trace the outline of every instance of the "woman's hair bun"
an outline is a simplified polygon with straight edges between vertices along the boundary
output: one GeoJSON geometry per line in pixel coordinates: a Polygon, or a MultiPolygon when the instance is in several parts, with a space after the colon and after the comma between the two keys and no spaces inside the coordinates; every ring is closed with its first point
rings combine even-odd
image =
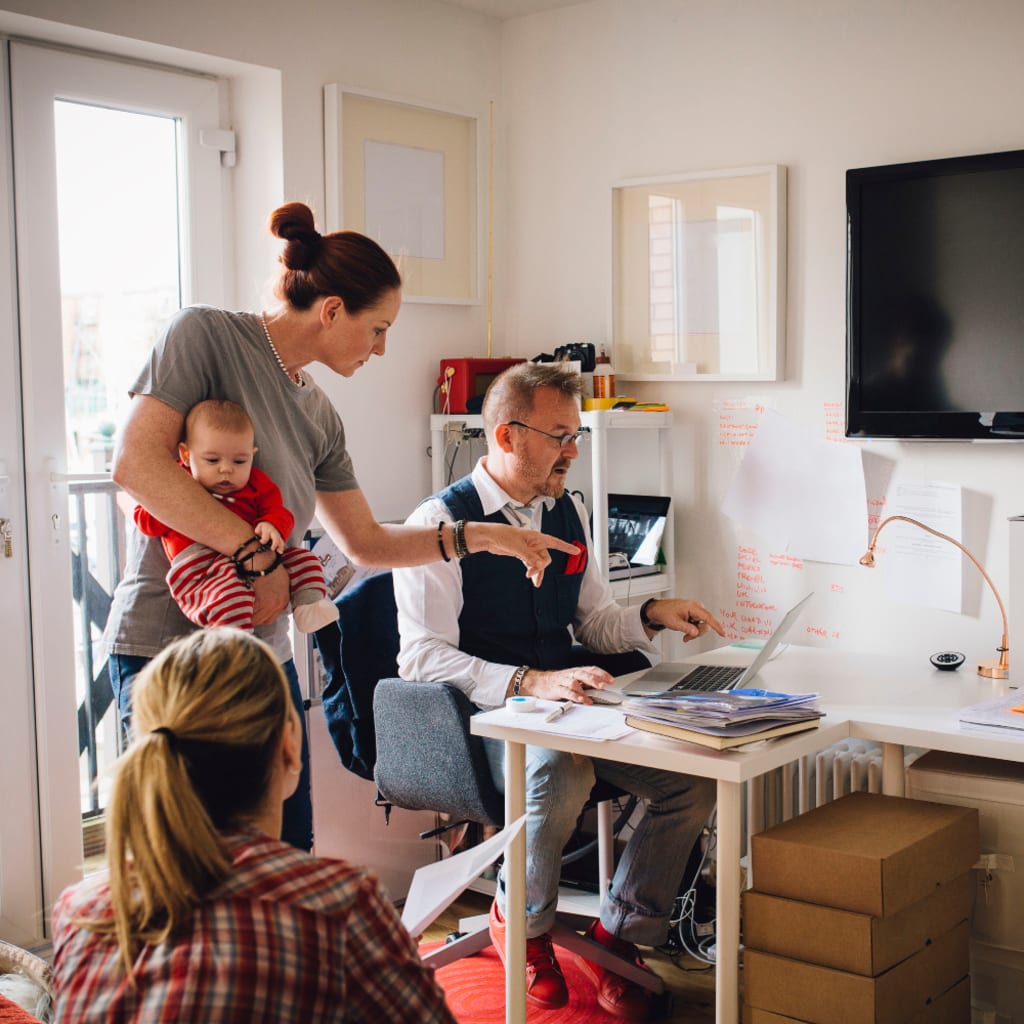
{"type": "Polygon", "coordinates": [[[315,263],[322,247],[322,235],[316,230],[313,212],[306,204],[299,202],[290,202],[276,209],[270,216],[270,230],[277,237],[284,239],[287,243],[280,257],[281,261],[288,270],[308,271],[315,263]]]}
{"type": "Polygon", "coordinates": [[[278,258],[283,267],[274,288],[274,294],[294,310],[308,310],[319,297],[336,296],[341,298],[348,313],[353,316],[379,303],[384,293],[401,288],[401,277],[392,259],[376,241],[356,231],[339,229],[322,236],[316,229],[312,211],[304,202],[289,202],[277,208],[270,216],[269,227],[271,233],[287,242],[278,258]]]}

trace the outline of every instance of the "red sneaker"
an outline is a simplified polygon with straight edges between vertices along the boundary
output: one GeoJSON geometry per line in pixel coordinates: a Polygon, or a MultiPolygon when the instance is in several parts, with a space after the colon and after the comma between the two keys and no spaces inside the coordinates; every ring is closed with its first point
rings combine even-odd
{"type": "MultiPolygon", "coordinates": [[[[645,1022],[650,1017],[652,993],[635,983],[576,954],[576,959],[583,972],[594,982],[599,1005],[606,1011],[616,1017],[632,1022],[645,1022]]],[[[617,955],[636,964],[649,971],[634,945],[609,934],[596,918],[585,932],[585,936],[605,947],[617,955]]]]}
{"type": "MultiPolygon", "coordinates": [[[[545,1009],[556,1009],[565,1006],[568,1001],[568,992],[562,972],[554,953],[550,935],[544,935],[527,940],[526,955],[526,998],[529,1003],[545,1009]]],[[[505,964],[506,926],[495,901],[492,905],[489,916],[489,935],[503,965],[505,964]]]]}

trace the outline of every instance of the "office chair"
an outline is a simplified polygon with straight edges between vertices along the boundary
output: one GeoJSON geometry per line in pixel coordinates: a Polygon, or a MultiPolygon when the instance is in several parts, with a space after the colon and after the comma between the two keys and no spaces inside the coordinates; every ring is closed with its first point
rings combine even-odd
{"type": "MultiPolygon", "coordinates": [[[[362,775],[371,764],[380,802],[411,810],[430,810],[450,816],[454,822],[470,821],[501,828],[504,823],[504,798],[493,780],[481,737],[471,735],[469,724],[475,708],[463,692],[444,682],[405,681],[397,677],[398,630],[392,578],[389,571],[368,578],[338,597],[339,621],[315,634],[328,679],[322,701],[331,734],[344,762],[353,763],[362,775]],[[372,729],[367,726],[367,706],[372,694],[372,729]]],[[[660,994],[665,989],[659,978],[580,935],[571,924],[585,927],[586,918],[561,914],[551,934],[555,943],[660,994]]],[[[436,968],[479,952],[490,944],[487,914],[461,922],[464,932],[422,958],[436,968]]],[[[599,811],[600,886],[606,886],[611,876],[612,824],[608,788],[594,787],[599,811]]],[[[628,810],[619,819],[624,825],[628,810]]]]}

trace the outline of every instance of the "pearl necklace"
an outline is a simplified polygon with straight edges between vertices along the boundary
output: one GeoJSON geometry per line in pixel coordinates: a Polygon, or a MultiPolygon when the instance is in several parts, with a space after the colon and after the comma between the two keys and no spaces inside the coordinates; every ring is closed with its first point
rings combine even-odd
{"type": "Polygon", "coordinates": [[[305,386],[305,380],[300,370],[293,375],[288,371],[286,366],[274,344],[265,317],[265,313],[261,311],[259,319],[262,329],[271,350],[278,364],[288,379],[300,387],[305,386]]]}

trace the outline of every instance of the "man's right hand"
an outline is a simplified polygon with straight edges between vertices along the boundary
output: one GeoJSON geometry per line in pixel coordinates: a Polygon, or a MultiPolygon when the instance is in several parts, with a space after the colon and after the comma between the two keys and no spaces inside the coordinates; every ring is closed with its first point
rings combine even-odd
{"type": "Polygon", "coordinates": [[[581,704],[590,704],[595,703],[586,691],[591,690],[602,690],[612,684],[615,678],[607,672],[595,666],[584,666],[575,668],[553,671],[529,670],[523,678],[520,687],[520,694],[551,700],[563,701],[567,700],[581,704]]]}
{"type": "Polygon", "coordinates": [[[519,559],[525,567],[527,576],[536,587],[540,587],[546,569],[552,560],[547,549],[559,550],[568,554],[577,554],[577,548],[572,544],[559,538],[532,530],[501,524],[471,521],[466,523],[465,534],[470,553],[483,550],[494,554],[515,557],[519,559]]]}

